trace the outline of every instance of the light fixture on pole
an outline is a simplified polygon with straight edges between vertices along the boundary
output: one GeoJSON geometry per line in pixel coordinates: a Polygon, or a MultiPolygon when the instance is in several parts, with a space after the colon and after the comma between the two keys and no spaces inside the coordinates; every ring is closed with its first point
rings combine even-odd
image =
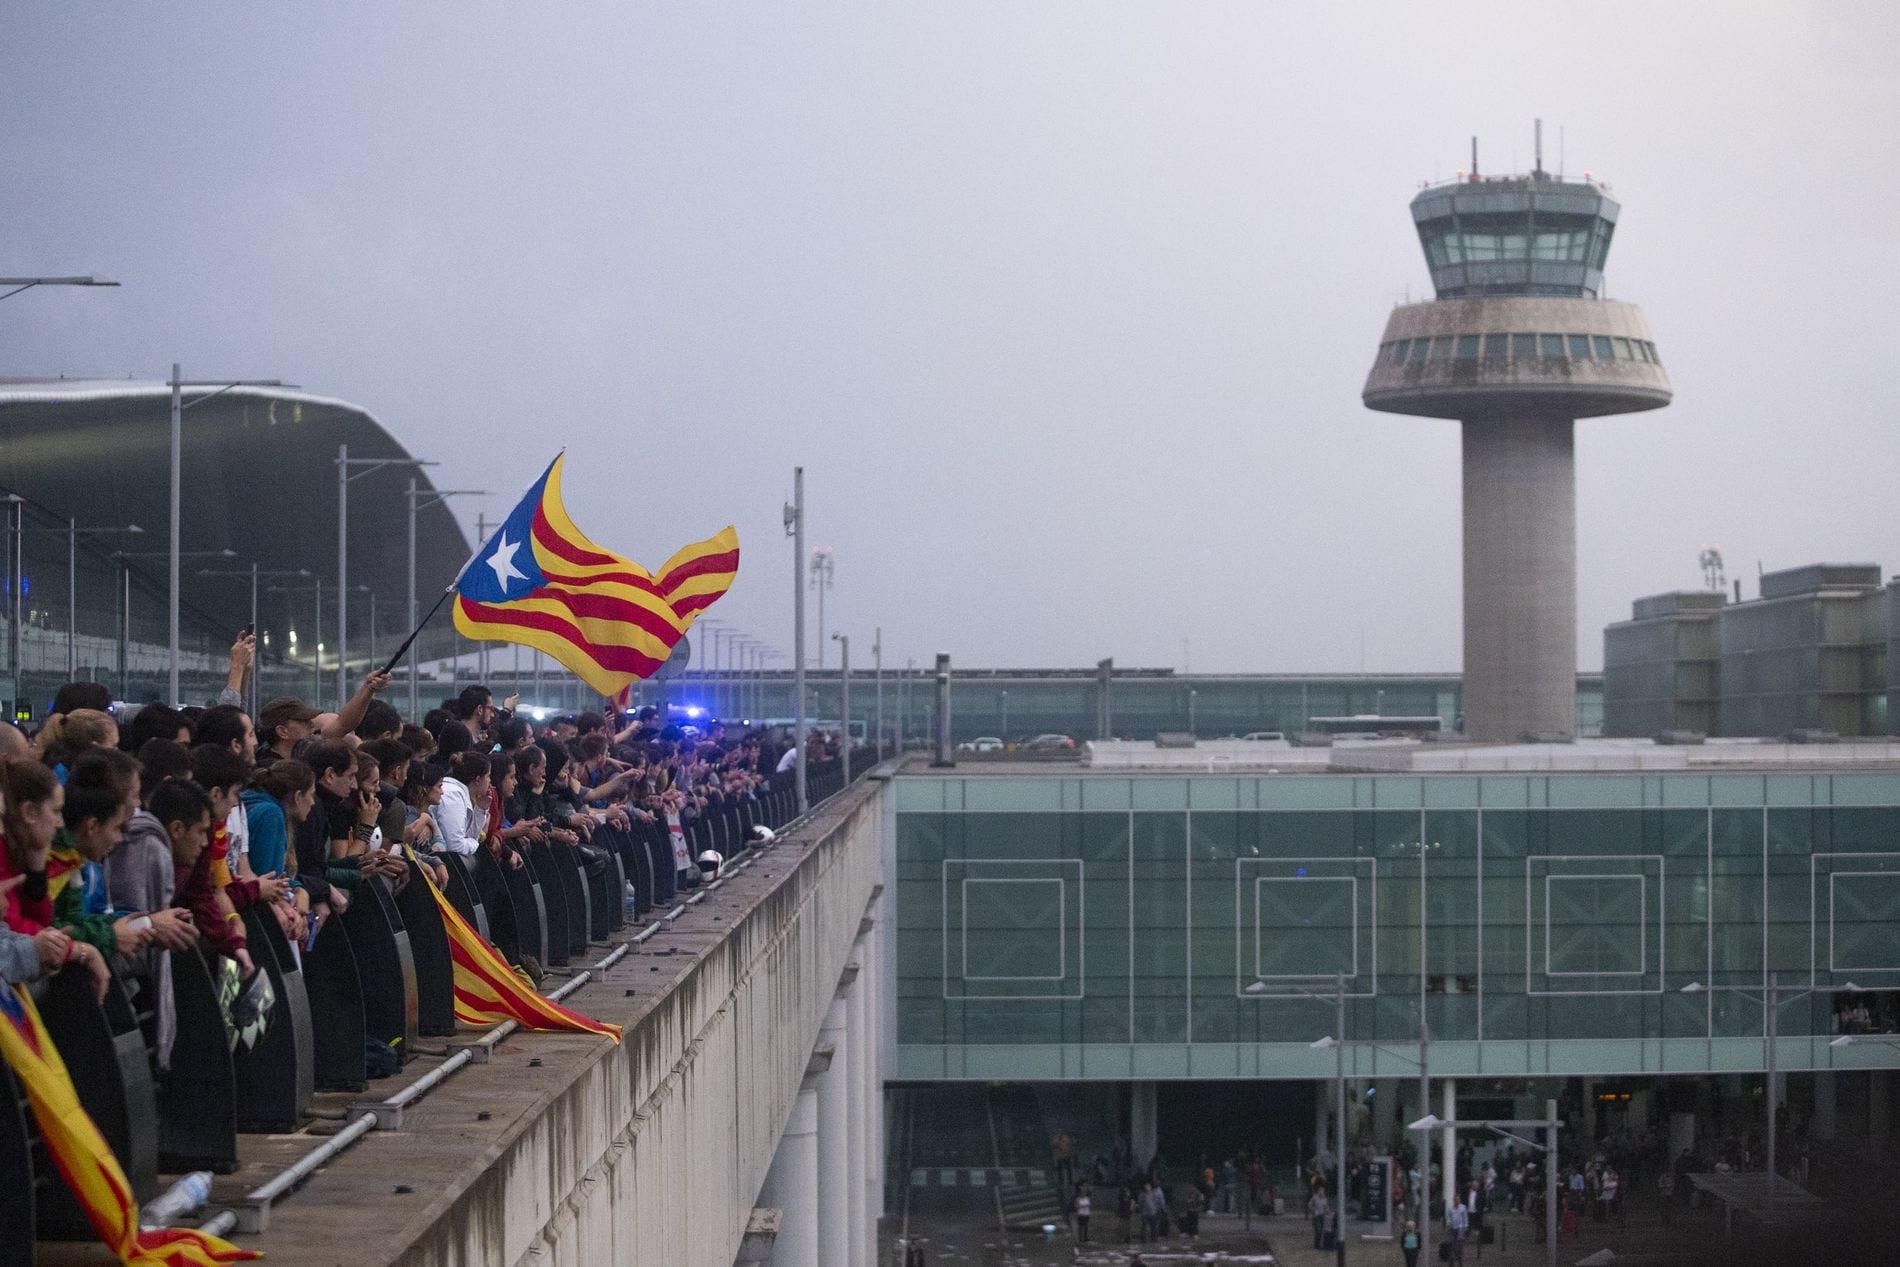
{"type": "Polygon", "coordinates": [[[695,628],[704,628],[705,632],[702,645],[705,652],[705,662],[700,672],[704,694],[710,697],[708,715],[717,718],[720,712],[717,670],[719,662],[719,641],[728,630],[723,627],[726,622],[714,617],[702,617],[695,623],[695,628]]]}
{"type": "MultiPolygon", "coordinates": [[[[180,653],[178,580],[180,560],[211,558],[235,558],[236,552],[228,548],[217,550],[181,551],[176,548],[176,536],[174,532],[172,549],[166,551],[114,552],[110,557],[117,560],[152,559],[163,558],[168,560],[169,586],[169,651],[168,698],[174,707],[180,703],[178,688],[180,653]]],[[[121,663],[121,699],[129,689],[125,664],[129,651],[130,629],[130,569],[121,562],[124,602],[121,663]]]]}
{"type": "Polygon", "coordinates": [[[875,734],[874,739],[876,759],[882,761],[884,751],[884,722],[882,664],[881,625],[874,630],[873,656],[874,664],[874,696],[875,734]]]}
{"type": "Polygon", "coordinates": [[[261,627],[259,597],[259,579],[271,578],[306,577],[310,575],[307,569],[262,569],[254,562],[248,570],[199,570],[197,575],[204,577],[248,578],[250,582],[250,622],[254,636],[259,636],[259,641],[254,648],[248,692],[248,710],[255,719],[259,709],[259,677],[261,670],[261,627]]]}
{"type": "Polygon", "coordinates": [[[437,463],[408,457],[386,458],[349,458],[347,444],[339,444],[337,457],[338,523],[337,632],[338,663],[337,668],[337,696],[339,704],[350,697],[347,666],[348,648],[348,488],[351,483],[386,468],[398,466],[414,468],[433,466],[437,463]]]}
{"type": "Polygon", "coordinates": [[[844,785],[849,786],[851,779],[850,757],[852,744],[851,726],[849,636],[841,632],[833,634],[833,638],[841,643],[841,696],[840,711],[841,715],[840,752],[844,785]]]}
{"type": "MultiPolygon", "coordinates": [[[[1336,988],[1332,993],[1314,991],[1295,985],[1289,987],[1294,994],[1320,1001],[1333,1000],[1335,1004],[1335,1033],[1308,1044],[1314,1050],[1342,1049],[1336,1065],[1339,1102],[1343,1113],[1344,1095],[1343,1048],[1347,1046],[1370,1048],[1376,1055],[1382,1053],[1413,1065],[1419,1070],[1420,1103],[1429,1108],[1430,1088],[1428,1069],[1429,1047],[1429,1027],[1421,1014],[1420,1021],[1419,1054],[1416,1060],[1375,1040],[1339,1038],[1344,1030],[1344,974],[1336,974],[1336,988]]],[[[1431,1244],[1431,1223],[1429,1149],[1428,1140],[1422,1141],[1419,1159],[1420,1186],[1419,1201],[1419,1228],[1422,1254],[1428,1258],[1431,1244]]],[[[1274,989],[1264,980],[1255,980],[1243,988],[1242,995],[1253,998],[1288,997],[1285,992],[1274,989]]],[[[1343,1262],[1343,1234],[1344,1220],[1342,1211],[1340,1256],[1343,1262]]],[[[1343,1164],[1338,1181],[1344,1193],[1343,1164]]]]}
{"type": "Polygon", "coordinates": [[[108,279],[86,275],[80,276],[0,277],[0,287],[10,288],[0,295],[0,301],[32,288],[44,286],[79,287],[118,287],[120,283],[108,279]]]}
{"type": "Polygon", "coordinates": [[[796,806],[802,816],[809,808],[807,785],[807,754],[805,682],[805,636],[804,619],[805,587],[803,469],[795,466],[793,501],[784,506],[784,522],[786,533],[793,541],[794,585],[794,661],[793,702],[796,806]]]}
{"type": "MultiPolygon", "coordinates": [[[[1546,1254],[1549,1267],[1555,1267],[1557,1260],[1557,1172],[1559,1155],[1558,1134],[1563,1124],[1557,1113],[1556,1100],[1546,1100],[1546,1117],[1542,1119],[1471,1119],[1443,1118],[1431,1113],[1407,1126],[1407,1130],[1420,1132],[1422,1157],[1433,1131],[1442,1130],[1454,1135],[1459,1129],[1481,1129],[1507,1136],[1543,1153],[1546,1185],[1546,1254]],[[1533,1139],[1513,1133],[1521,1130],[1544,1130],[1546,1140],[1541,1144],[1533,1139]]],[[[1447,1175],[1448,1184],[1456,1181],[1447,1175]]]]}
{"type": "MultiPolygon", "coordinates": [[[[1696,980],[1680,987],[1680,993],[1692,995],[1712,992],[1716,989],[1746,998],[1762,1006],[1765,1074],[1766,1140],[1765,1207],[1771,1212],[1776,1202],[1778,1129],[1777,1119],[1778,1105],[1777,1074],[1778,1014],[1781,1007],[1822,991],[1815,987],[1784,995],[1779,987],[1778,974],[1771,972],[1768,976],[1765,994],[1759,994],[1742,987],[1706,987],[1696,980]]],[[[1850,981],[1837,988],[1840,992],[1865,993],[1866,989],[1850,981]]]]}
{"type": "Polygon", "coordinates": [[[816,667],[822,671],[826,637],[826,630],[824,610],[826,592],[832,588],[835,563],[832,547],[827,546],[812,550],[810,565],[810,583],[818,598],[818,620],[817,633],[818,643],[816,667]]]}
{"type": "Polygon", "coordinates": [[[77,548],[80,536],[139,535],[144,531],[139,525],[129,524],[122,527],[102,527],[80,528],[76,519],[69,518],[68,525],[69,564],[68,571],[69,592],[67,676],[69,681],[77,677],[77,548]]]}
{"type": "MultiPolygon", "coordinates": [[[[313,684],[313,693],[309,704],[314,709],[321,709],[320,699],[322,680],[321,654],[322,650],[321,620],[324,583],[319,575],[305,571],[298,574],[308,576],[312,586],[315,625],[309,644],[311,649],[313,684]]],[[[266,593],[302,594],[302,587],[292,586],[267,587],[266,593]]],[[[294,641],[295,634],[292,629],[290,638],[294,641]]]]}
{"type": "MultiPolygon", "coordinates": [[[[417,522],[419,510],[442,503],[454,496],[488,496],[487,490],[419,490],[416,479],[410,478],[407,492],[408,528],[408,553],[407,626],[413,630],[418,623],[417,578],[417,522]]],[[[419,706],[419,665],[420,651],[408,659],[409,713],[411,719],[422,716],[419,706]]],[[[537,677],[537,703],[542,654],[537,651],[535,664],[537,677]]],[[[484,543],[477,541],[477,550],[484,543]]]]}
{"type": "Polygon", "coordinates": [[[170,381],[169,494],[169,540],[170,558],[168,572],[169,609],[168,614],[168,647],[169,653],[168,686],[169,698],[175,706],[179,701],[180,639],[180,563],[182,458],[182,414],[238,387],[290,388],[295,386],[278,380],[183,380],[179,363],[173,363],[170,381]],[[211,389],[188,402],[183,399],[185,388],[211,389]]]}

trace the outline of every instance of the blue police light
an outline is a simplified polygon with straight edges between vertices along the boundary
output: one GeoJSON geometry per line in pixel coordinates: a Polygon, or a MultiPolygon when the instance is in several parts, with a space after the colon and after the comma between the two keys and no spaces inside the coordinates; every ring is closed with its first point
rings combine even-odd
{"type": "Polygon", "coordinates": [[[1296,877],[1306,877],[1307,872],[1306,868],[1303,866],[1296,867],[1296,877]]]}
{"type": "Polygon", "coordinates": [[[698,718],[704,715],[705,710],[701,707],[696,705],[687,705],[682,710],[687,717],[692,718],[698,718]]]}

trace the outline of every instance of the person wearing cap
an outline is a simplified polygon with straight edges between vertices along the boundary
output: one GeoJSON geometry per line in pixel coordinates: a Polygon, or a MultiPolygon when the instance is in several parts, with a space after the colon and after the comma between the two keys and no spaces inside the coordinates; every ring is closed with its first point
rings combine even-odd
{"type": "Polygon", "coordinates": [[[320,714],[294,697],[281,697],[268,702],[262,709],[257,720],[257,729],[275,760],[294,760],[297,748],[313,735],[313,724],[320,714]]]}
{"type": "Polygon", "coordinates": [[[293,697],[282,697],[271,700],[261,709],[257,722],[260,742],[265,744],[274,759],[294,759],[301,744],[313,737],[348,740],[362,722],[370,704],[390,683],[390,674],[379,670],[368,675],[350,699],[336,713],[321,713],[293,697]]]}

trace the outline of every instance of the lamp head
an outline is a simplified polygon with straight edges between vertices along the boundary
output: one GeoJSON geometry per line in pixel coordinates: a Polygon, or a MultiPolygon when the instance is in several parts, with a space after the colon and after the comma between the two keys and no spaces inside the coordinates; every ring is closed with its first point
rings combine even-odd
{"type": "Polygon", "coordinates": [[[1407,1129],[1417,1131],[1429,1131],[1439,1128],[1444,1121],[1435,1114],[1428,1115],[1410,1124],[1407,1129]]]}
{"type": "Polygon", "coordinates": [[[1852,1045],[1853,1040],[1853,1036],[1847,1035],[1843,1035],[1836,1038],[1829,1043],[1830,1048],[1844,1048],[1852,1045]]]}
{"type": "Polygon", "coordinates": [[[1243,994],[1257,996],[1266,993],[1267,989],[1266,983],[1262,981],[1255,981],[1243,987],[1243,994]]]}
{"type": "Polygon", "coordinates": [[[1338,1045],[1338,1040],[1332,1036],[1328,1035],[1315,1040],[1309,1044],[1310,1048],[1316,1050],[1328,1050],[1338,1045]]]}
{"type": "Polygon", "coordinates": [[[1686,994],[1696,994],[1704,992],[1705,988],[1700,982],[1693,981],[1680,988],[1680,992],[1686,994]]]}

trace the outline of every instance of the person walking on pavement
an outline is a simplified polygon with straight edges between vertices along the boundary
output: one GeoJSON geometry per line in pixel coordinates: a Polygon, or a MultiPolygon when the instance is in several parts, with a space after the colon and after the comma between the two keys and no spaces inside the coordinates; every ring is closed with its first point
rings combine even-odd
{"type": "Polygon", "coordinates": [[[1059,1191],[1066,1192],[1074,1180],[1073,1155],[1073,1142],[1066,1130],[1061,1130],[1052,1143],[1056,1184],[1059,1191]]]}
{"type": "Polygon", "coordinates": [[[1463,1201],[1459,1200],[1452,1205],[1447,1215],[1448,1246],[1449,1252],[1445,1261],[1463,1265],[1464,1259],[1463,1249],[1470,1224],[1469,1213],[1463,1201]]]}
{"type": "Polygon", "coordinates": [[[1326,1242],[1326,1229],[1330,1207],[1323,1184],[1315,1183],[1309,1202],[1309,1213],[1313,1228],[1313,1249],[1324,1250],[1329,1247],[1326,1242]]]}
{"type": "Polygon", "coordinates": [[[1081,1245],[1090,1244],[1089,1228],[1092,1206],[1091,1198],[1087,1186],[1078,1190],[1073,1206],[1076,1229],[1076,1244],[1081,1245]]]}
{"type": "Polygon", "coordinates": [[[1417,1267],[1421,1244],[1421,1239],[1415,1221],[1408,1220],[1398,1241],[1404,1258],[1405,1267],[1417,1267]]]}
{"type": "Polygon", "coordinates": [[[1116,1205],[1119,1241],[1123,1244],[1129,1243],[1131,1235],[1131,1221],[1134,1211],[1135,1200],[1133,1191],[1130,1185],[1124,1183],[1118,1191],[1116,1205]]]}

